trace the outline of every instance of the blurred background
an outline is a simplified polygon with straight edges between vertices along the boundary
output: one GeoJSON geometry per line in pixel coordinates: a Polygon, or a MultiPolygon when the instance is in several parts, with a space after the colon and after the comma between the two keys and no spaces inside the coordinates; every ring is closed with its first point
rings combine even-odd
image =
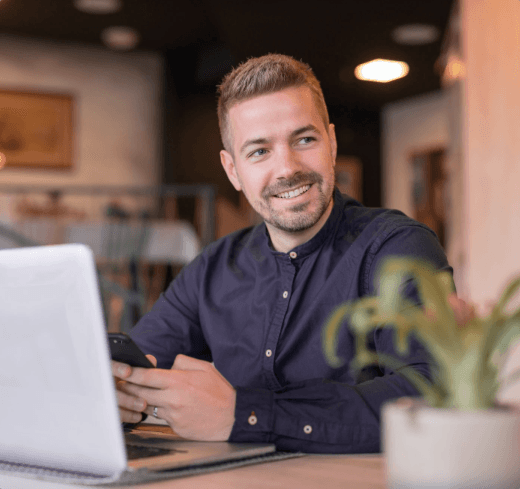
{"type": "Polygon", "coordinates": [[[435,229],[455,270],[455,282],[460,294],[481,304],[496,299],[508,279],[520,272],[520,200],[518,196],[520,153],[520,0],[366,0],[362,1],[228,0],[139,1],[131,0],[0,0],[0,247],[79,241],[90,245],[96,253],[105,290],[109,329],[127,329],[153,302],[175,274],[209,242],[232,231],[258,222],[258,217],[228,181],[218,159],[221,144],[216,113],[216,87],[228,70],[250,57],[273,52],[289,54],[310,64],[321,83],[338,139],[337,179],[341,189],[366,205],[397,208],[435,229]],[[385,83],[358,79],[355,67],[376,58],[407,63],[407,75],[385,83]]]}

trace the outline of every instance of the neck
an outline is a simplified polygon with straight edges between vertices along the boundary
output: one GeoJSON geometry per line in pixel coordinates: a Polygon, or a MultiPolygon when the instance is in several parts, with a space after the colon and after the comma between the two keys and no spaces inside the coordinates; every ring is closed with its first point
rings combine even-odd
{"type": "Polygon", "coordinates": [[[298,246],[310,240],[319,232],[326,222],[331,213],[334,203],[334,199],[332,198],[330,203],[326,210],[317,223],[312,227],[302,231],[296,232],[292,232],[281,230],[266,222],[266,226],[270,236],[272,244],[275,250],[286,253],[298,246]]]}

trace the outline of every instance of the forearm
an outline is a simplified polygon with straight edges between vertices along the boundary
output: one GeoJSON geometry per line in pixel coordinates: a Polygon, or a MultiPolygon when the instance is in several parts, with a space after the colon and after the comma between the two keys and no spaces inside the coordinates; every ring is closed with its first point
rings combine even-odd
{"type": "Polygon", "coordinates": [[[231,442],[274,442],[279,450],[298,451],[316,453],[372,453],[380,451],[380,413],[382,405],[389,400],[404,396],[415,396],[418,392],[403,378],[397,374],[377,378],[354,386],[320,379],[292,384],[282,390],[274,392],[261,389],[238,388],[235,413],[235,422],[230,438],[231,442]]]}

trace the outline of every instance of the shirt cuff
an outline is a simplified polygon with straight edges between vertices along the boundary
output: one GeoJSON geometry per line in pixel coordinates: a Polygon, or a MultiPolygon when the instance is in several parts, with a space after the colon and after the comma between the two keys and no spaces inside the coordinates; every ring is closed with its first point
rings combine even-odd
{"type": "Polygon", "coordinates": [[[264,389],[260,389],[237,387],[236,392],[235,421],[229,440],[231,442],[269,442],[273,424],[273,392],[264,389]]]}

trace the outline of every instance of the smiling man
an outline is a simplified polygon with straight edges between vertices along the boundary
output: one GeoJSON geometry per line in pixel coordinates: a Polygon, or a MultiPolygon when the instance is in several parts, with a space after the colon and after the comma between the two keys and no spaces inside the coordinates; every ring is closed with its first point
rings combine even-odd
{"type": "Polygon", "coordinates": [[[243,192],[253,207],[263,218],[275,249],[286,252],[310,239],[324,225],[333,207],[334,171],[336,152],[336,142],[334,128],[321,116],[311,90],[308,86],[298,86],[259,96],[237,103],[230,108],[224,123],[228,126],[222,132],[233,136],[225,142],[226,150],[221,151],[221,160],[228,177],[236,189],[243,192]]]}
{"type": "MultiPolygon", "coordinates": [[[[418,394],[402,376],[380,365],[357,377],[347,368],[355,347],[352,336],[347,330],[339,339],[338,350],[348,361],[342,368],[332,369],[323,358],[320,330],[337,305],[376,293],[375,277],[379,265],[388,256],[397,255],[425,259],[438,269],[451,269],[435,235],[430,229],[396,211],[366,208],[333,187],[336,146],[334,127],[330,122],[321,88],[310,67],[287,56],[269,55],[248,60],[226,76],[220,87],[218,113],[224,148],[221,152],[222,165],[234,187],[243,192],[264,221],[261,225],[239,231],[210,245],[178,275],[153,308],[130,333],[144,352],[154,355],[158,368],[149,370],[113,363],[113,374],[123,380],[118,383],[118,396],[122,421],[138,422],[144,413],[162,418],[180,435],[190,439],[265,442],[275,443],[279,449],[338,453],[375,452],[380,450],[379,412],[383,403],[400,396],[418,394]]],[[[400,359],[423,373],[428,373],[427,353],[417,342],[411,342],[408,356],[400,359]]],[[[369,339],[376,352],[396,355],[391,331],[379,330],[369,339]]],[[[416,297],[412,283],[406,293],[416,297]]]]}

